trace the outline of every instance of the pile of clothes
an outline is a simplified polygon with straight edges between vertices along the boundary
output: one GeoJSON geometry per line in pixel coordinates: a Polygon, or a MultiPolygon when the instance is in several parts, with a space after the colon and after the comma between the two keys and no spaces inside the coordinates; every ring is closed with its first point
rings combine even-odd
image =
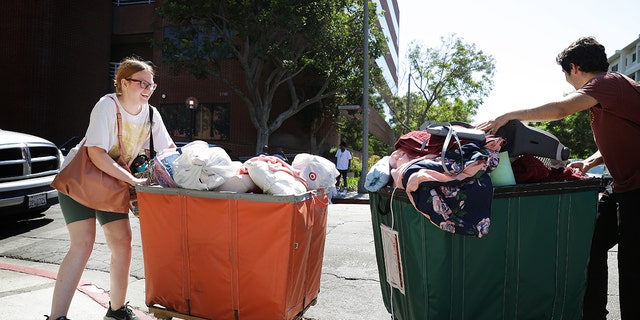
{"type": "Polygon", "coordinates": [[[172,148],[164,150],[156,155],[153,167],[152,183],[169,188],[184,188],[188,189],[243,193],[262,193],[276,195],[298,195],[312,190],[329,189],[334,185],[339,172],[332,162],[322,157],[304,153],[298,154],[290,164],[281,157],[270,155],[261,154],[244,162],[233,161],[223,148],[209,146],[205,141],[194,141],[180,148],[172,148]]]}
{"type": "Polygon", "coordinates": [[[585,179],[589,177],[582,174],[579,170],[565,166],[563,162],[560,167],[554,167],[544,164],[544,162],[537,157],[527,153],[525,153],[514,160],[511,165],[515,179],[518,184],[547,182],[562,181],[572,181],[585,179]]]}
{"type": "MultiPolygon", "coordinates": [[[[366,177],[365,188],[374,193],[383,187],[388,186],[404,190],[413,206],[436,226],[446,232],[477,237],[482,237],[488,233],[491,222],[491,208],[494,187],[490,175],[499,165],[501,148],[507,143],[503,137],[476,132],[468,133],[474,130],[470,125],[460,123],[447,126],[444,135],[441,131],[425,130],[409,132],[398,139],[394,145],[395,151],[389,156],[383,157],[370,169],[366,177]],[[462,137],[475,137],[468,140],[462,137]]],[[[587,178],[578,170],[561,165],[557,167],[545,165],[541,159],[531,154],[526,153],[517,156],[507,164],[514,177],[517,184],[578,180],[587,178]]]]}
{"type": "MultiPolygon", "coordinates": [[[[446,232],[481,237],[489,232],[491,205],[493,194],[493,186],[488,174],[498,166],[500,149],[504,140],[499,137],[480,135],[484,138],[477,140],[468,140],[457,137],[451,139],[443,135],[432,134],[425,130],[409,132],[398,139],[394,146],[395,150],[391,155],[382,159],[371,168],[366,177],[365,186],[368,190],[374,192],[387,185],[392,185],[396,188],[405,190],[412,205],[435,225],[446,232]]],[[[462,126],[453,125],[448,128],[454,136],[457,130],[464,130],[462,126]]]]}

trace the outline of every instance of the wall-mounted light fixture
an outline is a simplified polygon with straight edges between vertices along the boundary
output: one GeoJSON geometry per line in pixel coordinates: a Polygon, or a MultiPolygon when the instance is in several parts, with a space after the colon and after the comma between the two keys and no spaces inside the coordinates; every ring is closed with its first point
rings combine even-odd
{"type": "Polygon", "coordinates": [[[198,100],[194,97],[188,97],[185,102],[187,107],[192,110],[197,109],[198,105],[198,100]]]}

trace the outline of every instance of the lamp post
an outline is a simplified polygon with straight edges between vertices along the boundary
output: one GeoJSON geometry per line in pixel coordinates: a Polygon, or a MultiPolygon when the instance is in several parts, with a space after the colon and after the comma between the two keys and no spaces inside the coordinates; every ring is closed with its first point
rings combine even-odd
{"type": "Polygon", "coordinates": [[[198,107],[198,100],[194,97],[188,97],[185,102],[186,106],[190,111],[190,127],[189,131],[188,138],[190,142],[192,141],[195,129],[195,111],[198,107]]]}
{"type": "Polygon", "coordinates": [[[362,104],[363,110],[363,132],[362,155],[362,169],[359,181],[358,182],[358,193],[367,193],[365,186],[365,179],[368,172],[368,166],[369,126],[368,120],[369,110],[369,52],[368,48],[369,40],[369,25],[368,0],[364,0],[364,24],[363,31],[364,35],[363,48],[363,69],[364,74],[363,81],[363,100],[362,104]]]}

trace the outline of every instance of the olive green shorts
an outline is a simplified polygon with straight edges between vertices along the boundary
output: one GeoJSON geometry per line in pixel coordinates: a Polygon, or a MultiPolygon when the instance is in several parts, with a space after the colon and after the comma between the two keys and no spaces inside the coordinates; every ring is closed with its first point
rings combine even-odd
{"type": "Polygon", "coordinates": [[[102,211],[89,208],[79,203],[70,197],[59,192],[59,203],[65,220],[67,225],[73,222],[80,221],[92,218],[96,218],[101,225],[114,221],[124,219],[129,219],[129,214],[102,211]]]}

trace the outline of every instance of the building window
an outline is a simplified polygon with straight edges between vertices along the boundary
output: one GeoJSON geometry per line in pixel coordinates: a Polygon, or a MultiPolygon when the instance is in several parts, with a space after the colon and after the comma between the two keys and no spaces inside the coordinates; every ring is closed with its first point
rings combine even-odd
{"type": "Polygon", "coordinates": [[[184,104],[168,104],[157,106],[162,116],[163,121],[172,138],[177,140],[188,139],[192,129],[194,133],[192,139],[211,141],[228,141],[230,138],[230,105],[227,103],[200,103],[198,109],[192,110],[188,109],[184,104]]]}
{"type": "Polygon", "coordinates": [[[636,58],[637,54],[635,53],[633,53],[632,56],[632,62],[636,62],[636,58]]]}
{"type": "Polygon", "coordinates": [[[619,64],[616,64],[612,66],[611,69],[612,72],[617,72],[619,68],[618,65],[619,64]]]}

